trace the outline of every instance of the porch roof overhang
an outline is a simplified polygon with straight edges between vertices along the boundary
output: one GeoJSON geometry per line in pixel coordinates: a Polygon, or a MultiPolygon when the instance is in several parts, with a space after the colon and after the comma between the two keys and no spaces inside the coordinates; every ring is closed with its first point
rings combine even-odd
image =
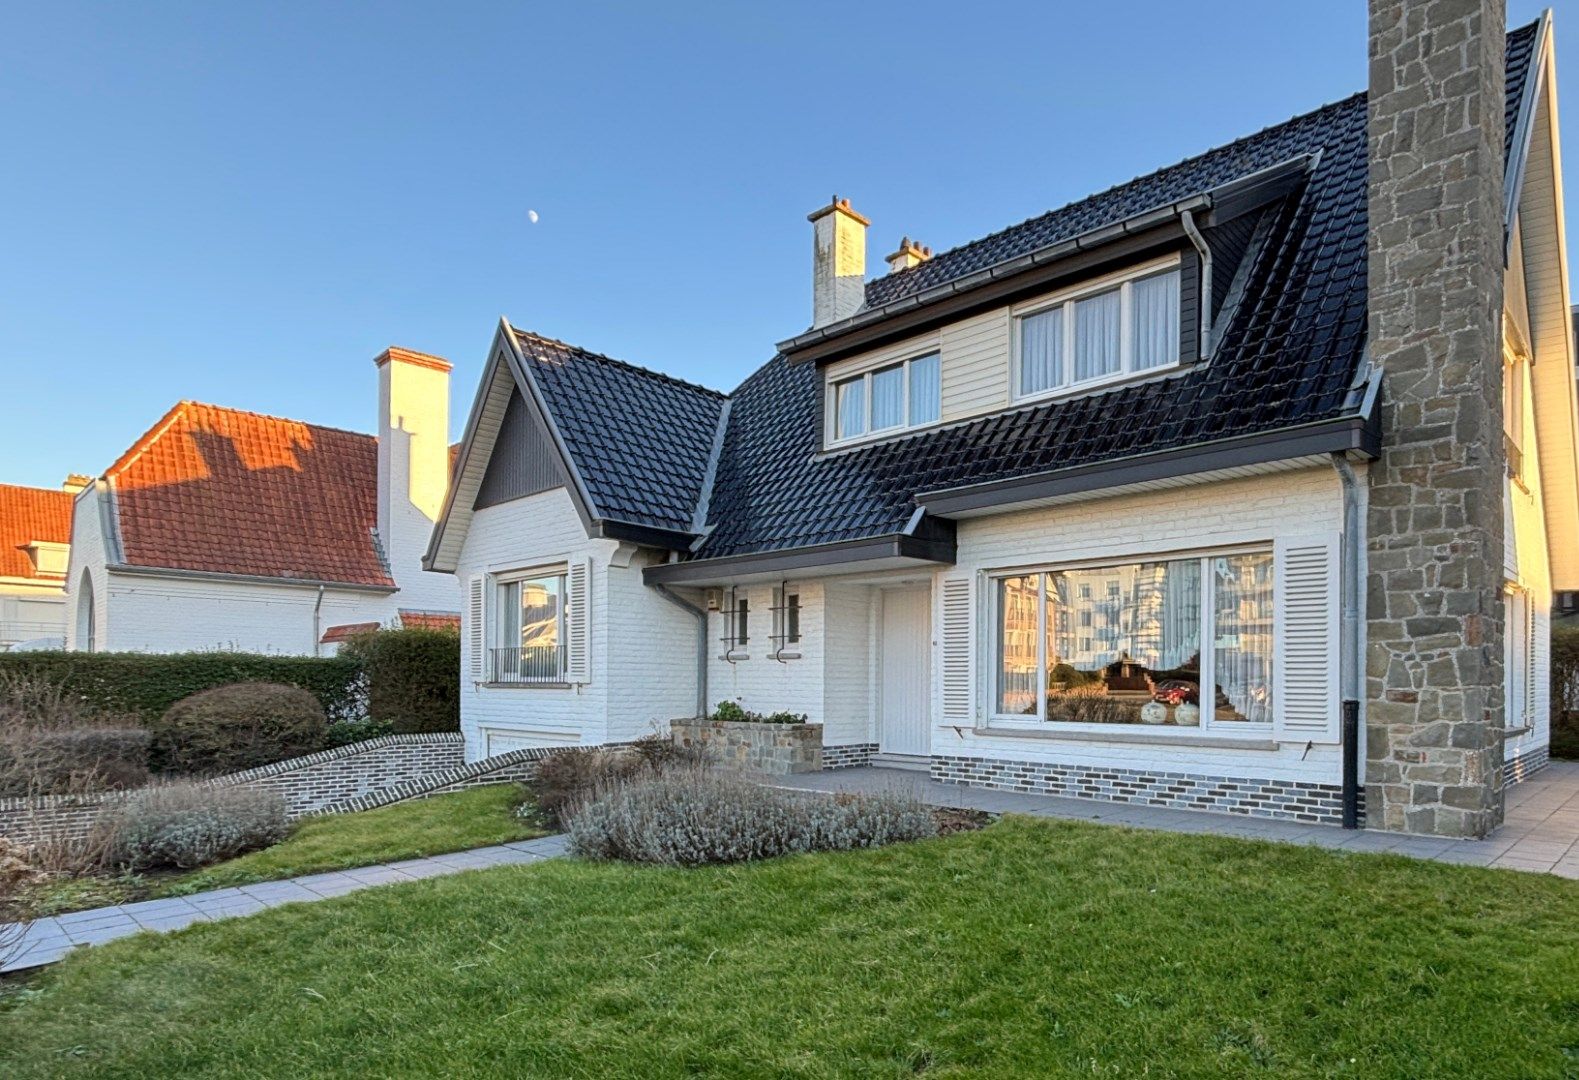
{"type": "Polygon", "coordinates": [[[1363,461],[1376,458],[1380,452],[1380,420],[1373,408],[1362,413],[1276,431],[1257,433],[1186,447],[984,483],[918,493],[915,502],[927,515],[942,519],[964,518],[1124,491],[1173,486],[1306,465],[1333,453],[1344,453],[1363,461]]]}
{"type": "Polygon", "coordinates": [[[660,564],[643,568],[643,578],[646,585],[706,586],[743,583],[755,580],[784,580],[952,565],[957,554],[953,522],[935,521],[927,531],[928,535],[896,534],[783,550],[660,564]]]}

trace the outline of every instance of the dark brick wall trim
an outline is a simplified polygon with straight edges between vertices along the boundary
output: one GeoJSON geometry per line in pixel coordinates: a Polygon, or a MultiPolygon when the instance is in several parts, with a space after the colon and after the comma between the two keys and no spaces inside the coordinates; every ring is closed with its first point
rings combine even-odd
{"type": "Polygon", "coordinates": [[[824,745],[822,752],[822,771],[838,769],[869,766],[873,756],[878,750],[878,743],[856,743],[841,745],[824,745]]]}
{"type": "Polygon", "coordinates": [[[1019,792],[1230,813],[1322,824],[1341,824],[1341,786],[1279,780],[1077,766],[957,756],[933,756],[931,778],[941,782],[1003,789],[1019,792]]]}
{"type": "Polygon", "coordinates": [[[1504,762],[1502,769],[1504,788],[1528,779],[1534,774],[1547,766],[1550,762],[1549,745],[1543,745],[1526,751],[1513,759],[1504,762]]]}

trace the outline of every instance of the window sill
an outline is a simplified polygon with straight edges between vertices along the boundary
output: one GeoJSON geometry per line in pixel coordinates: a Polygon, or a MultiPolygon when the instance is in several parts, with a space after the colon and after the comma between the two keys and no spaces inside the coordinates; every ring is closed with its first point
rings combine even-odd
{"type": "Polygon", "coordinates": [[[541,690],[546,689],[555,690],[572,689],[576,684],[559,681],[531,682],[507,681],[505,682],[485,682],[480,684],[483,688],[496,689],[529,690],[541,690]]]}
{"type": "MultiPolygon", "coordinates": [[[[994,726],[972,728],[974,734],[982,736],[1019,738],[1043,740],[1096,743],[1126,743],[1150,745],[1179,745],[1264,751],[1276,751],[1281,744],[1275,739],[1270,737],[1227,736],[1208,734],[1195,729],[1121,731],[1110,735],[1107,731],[1059,730],[1049,727],[1030,728],[994,726]]],[[[1110,725],[1117,728],[1126,725],[1110,725]]]]}

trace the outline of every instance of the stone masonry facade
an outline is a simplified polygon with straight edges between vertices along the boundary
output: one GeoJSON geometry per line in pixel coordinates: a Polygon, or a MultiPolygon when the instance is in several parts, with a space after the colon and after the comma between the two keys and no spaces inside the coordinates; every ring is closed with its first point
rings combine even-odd
{"type": "Polygon", "coordinates": [[[823,771],[822,724],[777,724],[697,719],[683,719],[671,721],[672,738],[681,747],[699,747],[707,752],[711,760],[722,767],[775,775],[823,771]]]}
{"type": "Polygon", "coordinates": [[[1370,0],[1368,336],[1371,357],[1382,371],[1383,455],[1369,469],[1367,648],[1365,668],[1366,792],[1372,827],[1447,836],[1484,837],[1502,818],[1503,600],[1502,562],[1506,468],[1501,416],[1505,2],[1501,0],[1370,0]]]}
{"type": "Polygon", "coordinates": [[[1185,773],[1156,772],[1124,768],[1050,764],[1039,762],[943,755],[932,757],[930,773],[934,781],[1026,793],[1247,815],[1318,824],[1341,825],[1341,790],[1340,786],[1284,780],[1219,777],[1185,773]]]}

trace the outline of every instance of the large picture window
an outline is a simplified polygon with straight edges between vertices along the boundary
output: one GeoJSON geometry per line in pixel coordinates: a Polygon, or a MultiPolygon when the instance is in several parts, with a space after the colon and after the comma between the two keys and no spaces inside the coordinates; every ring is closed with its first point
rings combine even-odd
{"type": "Polygon", "coordinates": [[[1180,271],[1176,266],[1091,291],[1075,293],[1017,318],[1018,352],[1017,393],[1021,398],[1104,382],[1177,364],[1180,357],[1180,271]]]}
{"type": "Polygon", "coordinates": [[[1028,572],[994,578],[995,670],[994,711],[997,716],[1071,724],[1147,724],[1192,728],[1204,725],[1243,729],[1271,725],[1273,665],[1273,559],[1269,551],[1250,552],[1028,572]]]}
{"type": "Polygon", "coordinates": [[[496,584],[497,597],[492,654],[492,682],[559,682],[565,678],[565,574],[557,573],[498,580],[496,584]]]}

